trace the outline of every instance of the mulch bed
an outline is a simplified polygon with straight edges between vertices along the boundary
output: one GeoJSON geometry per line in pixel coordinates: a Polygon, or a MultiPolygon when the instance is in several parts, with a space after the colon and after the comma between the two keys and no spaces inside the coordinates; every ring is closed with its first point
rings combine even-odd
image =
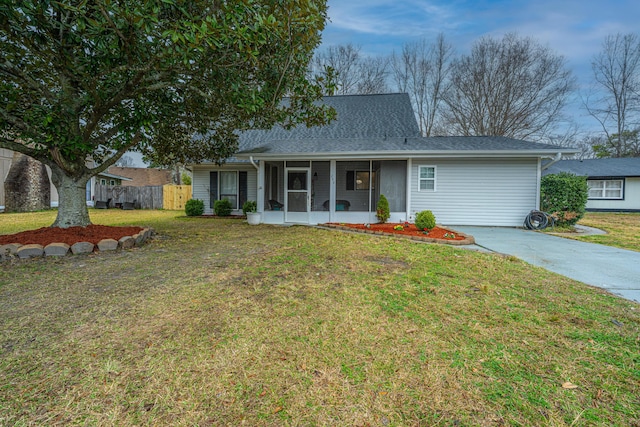
{"type": "Polygon", "coordinates": [[[386,223],[364,224],[332,223],[322,224],[327,227],[355,231],[372,234],[396,236],[416,240],[437,243],[444,243],[454,245],[461,245],[474,244],[475,242],[472,236],[452,230],[436,226],[426,234],[412,223],[386,223]]]}
{"type": "Polygon", "coordinates": [[[86,227],[71,227],[67,228],[51,227],[44,227],[39,229],[26,231],[10,235],[0,235],[0,245],[18,243],[22,245],[33,244],[37,244],[45,246],[51,243],[65,243],[71,246],[78,242],[89,242],[95,245],[103,239],[114,239],[116,241],[125,236],[132,236],[143,230],[143,228],[131,226],[127,227],[116,227],[100,225],[90,225],[86,227]]]}

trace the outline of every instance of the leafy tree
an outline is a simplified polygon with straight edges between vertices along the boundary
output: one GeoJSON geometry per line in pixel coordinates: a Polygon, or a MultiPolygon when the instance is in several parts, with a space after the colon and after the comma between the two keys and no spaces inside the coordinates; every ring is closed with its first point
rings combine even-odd
{"type": "Polygon", "coordinates": [[[221,2],[206,0],[114,0],[107,2],[88,2],[77,0],[4,0],[0,7],[0,147],[23,153],[49,166],[60,197],[58,215],[53,225],[63,227],[88,225],[90,221],[85,201],[85,185],[91,177],[112,165],[128,150],[135,149],[159,159],[170,157],[177,163],[205,160],[222,161],[237,149],[237,130],[269,127],[276,123],[289,127],[301,123],[312,125],[324,123],[333,113],[312,103],[321,96],[321,88],[308,82],[304,76],[326,20],[326,0],[232,0],[221,2]],[[283,96],[290,96],[290,103],[281,103],[283,96]]]}
{"type": "Polygon", "coordinates": [[[549,135],[563,118],[561,113],[573,88],[573,79],[570,71],[565,69],[565,59],[530,38],[523,38],[513,34],[507,34],[501,40],[486,36],[475,43],[470,54],[462,56],[452,62],[451,86],[444,99],[448,107],[447,115],[451,133],[461,135],[480,135],[503,136],[524,139],[530,138],[539,139],[549,135]]]}
{"type": "Polygon", "coordinates": [[[594,147],[597,157],[627,157],[640,155],[638,148],[638,129],[633,130],[633,126],[637,126],[640,119],[640,38],[635,34],[631,33],[624,35],[619,34],[606,36],[601,52],[595,56],[592,66],[598,97],[585,100],[585,106],[590,115],[598,121],[604,132],[605,136],[604,143],[594,147]]]}
{"type": "Polygon", "coordinates": [[[630,131],[624,131],[622,137],[617,134],[612,134],[605,138],[599,138],[593,143],[592,148],[595,156],[599,158],[618,157],[640,157],[640,128],[630,131]]]}

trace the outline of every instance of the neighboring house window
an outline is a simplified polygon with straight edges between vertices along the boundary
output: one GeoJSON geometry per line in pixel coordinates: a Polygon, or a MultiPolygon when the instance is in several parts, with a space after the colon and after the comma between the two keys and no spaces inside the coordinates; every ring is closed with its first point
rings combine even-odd
{"type": "Polygon", "coordinates": [[[347,171],[346,190],[370,190],[370,182],[371,184],[371,189],[375,189],[375,172],[371,172],[371,177],[369,171],[347,171]]]}
{"type": "Polygon", "coordinates": [[[419,166],[418,189],[420,191],[435,191],[436,187],[436,166],[419,166]]]}
{"type": "Polygon", "coordinates": [[[107,182],[106,179],[100,179],[100,184],[102,185],[106,185],[107,182]]]}
{"type": "Polygon", "coordinates": [[[116,184],[115,180],[111,179],[113,180],[110,180],[110,185],[116,185],[116,184]]]}
{"type": "Polygon", "coordinates": [[[623,179],[612,179],[610,180],[587,180],[589,190],[588,197],[590,199],[623,199],[623,179]]]}
{"type": "Polygon", "coordinates": [[[212,171],[210,174],[210,207],[213,208],[214,200],[219,200],[226,199],[230,201],[233,209],[240,209],[247,200],[247,171],[212,171]]]}

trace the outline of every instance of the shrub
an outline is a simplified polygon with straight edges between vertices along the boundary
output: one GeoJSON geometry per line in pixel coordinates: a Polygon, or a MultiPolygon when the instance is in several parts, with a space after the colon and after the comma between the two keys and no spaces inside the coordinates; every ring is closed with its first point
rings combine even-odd
{"type": "Polygon", "coordinates": [[[191,185],[192,183],[192,179],[190,175],[184,172],[181,175],[181,179],[182,185],[191,185]]]}
{"type": "Polygon", "coordinates": [[[579,176],[565,172],[557,174],[552,174],[544,176],[541,181],[541,210],[547,212],[555,219],[557,224],[561,226],[566,226],[575,224],[584,215],[588,196],[588,189],[586,177],[579,176]]]}
{"type": "Polygon", "coordinates": [[[380,223],[385,223],[389,219],[390,215],[389,203],[385,196],[381,194],[377,204],[376,216],[380,223]]]}
{"type": "Polygon", "coordinates": [[[232,208],[231,202],[227,199],[224,199],[220,200],[216,200],[214,203],[214,213],[219,216],[228,216],[231,214],[232,208]]]}
{"type": "Polygon", "coordinates": [[[257,210],[257,205],[256,201],[245,201],[242,208],[243,212],[244,216],[245,215],[249,212],[256,212],[257,210]]]}
{"type": "Polygon", "coordinates": [[[420,230],[429,230],[433,229],[436,225],[436,220],[434,214],[429,210],[421,211],[416,214],[415,225],[420,230]]]}
{"type": "Polygon", "coordinates": [[[186,202],[185,207],[185,212],[187,216],[201,216],[204,212],[204,201],[197,199],[191,199],[186,202]]]}

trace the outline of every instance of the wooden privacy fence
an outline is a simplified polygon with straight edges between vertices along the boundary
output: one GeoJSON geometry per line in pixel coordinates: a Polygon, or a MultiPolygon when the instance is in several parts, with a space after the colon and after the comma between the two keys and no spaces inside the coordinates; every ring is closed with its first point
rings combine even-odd
{"type": "Polygon", "coordinates": [[[191,185],[163,185],[163,208],[170,210],[184,210],[186,202],[191,198],[191,185]]]}
{"type": "Polygon", "coordinates": [[[191,186],[178,186],[174,185],[156,186],[116,186],[96,184],[94,201],[106,201],[111,199],[109,208],[119,207],[126,202],[134,202],[135,209],[170,209],[183,210],[186,202],[191,196],[191,186]]]}

